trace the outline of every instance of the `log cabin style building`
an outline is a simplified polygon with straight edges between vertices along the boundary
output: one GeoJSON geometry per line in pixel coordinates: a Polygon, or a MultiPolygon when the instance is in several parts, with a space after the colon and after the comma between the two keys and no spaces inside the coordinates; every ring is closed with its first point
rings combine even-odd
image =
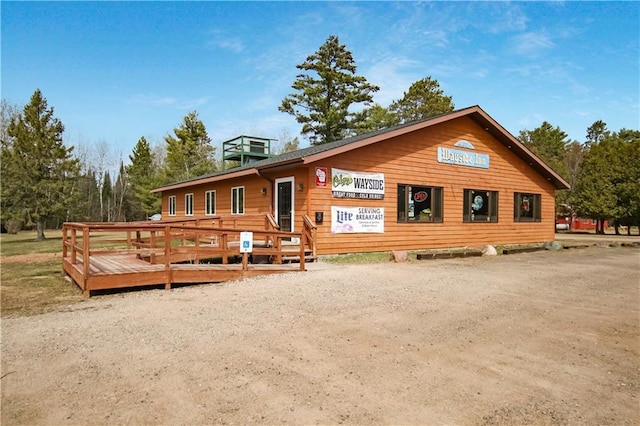
{"type": "MultiPolygon", "coordinates": [[[[529,243],[553,240],[555,231],[555,190],[569,188],[568,183],[477,105],[449,113],[351,138],[275,156],[269,154],[269,139],[242,136],[223,144],[223,161],[239,161],[239,166],[181,182],[172,183],[152,190],[162,195],[162,220],[246,216],[272,215],[282,231],[300,232],[305,221],[311,220],[316,226],[316,249],[318,255],[363,252],[529,243]]],[[[256,221],[256,228],[263,226],[263,221],[256,221]]]]}

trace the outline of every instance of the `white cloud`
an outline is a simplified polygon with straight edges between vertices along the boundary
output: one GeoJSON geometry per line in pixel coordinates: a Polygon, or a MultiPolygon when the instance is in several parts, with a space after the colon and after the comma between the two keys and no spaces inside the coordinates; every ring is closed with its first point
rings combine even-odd
{"type": "Polygon", "coordinates": [[[421,63],[405,57],[387,57],[375,63],[362,74],[366,76],[368,82],[379,86],[380,90],[374,94],[374,101],[385,107],[389,105],[392,101],[402,97],[404,92],[409,89],[411,84],[424,76],[420,76],[414,71],[421,63]]]}
{"type": "Polygon", "coordinates": [[[513,49],[516,54],[527,56],[539,56],[555,46],[555,44],[548,35],[542,33],[528,32],[515,36],[513,39],[513,49]]]}
{"type": "Polygon", "coordinates": [[[127,103],[138,104],[147,106],[160,107],[174,105],[179,101],[173,97],[163,96],[165,97],[155,95],[141,94],[137,94],[127,100],[127,103]]]}
{"type": "Polygon", "coordinates": [[[222,31],[216,30],[212,30],[211,33],[211,38],[207,44],[211,47],[229,51],[237,54],[242,52],[245,50],[245,46],[241,38],[223,33],[222,31]]]}
{"type": "Polygon", "coordinates": [[[188,110],[195,110],[195,109],[208,103],[211,98],[209,97],[200,97],[200,98],[181,100],[178,104],[178,108],[188,110]]]}

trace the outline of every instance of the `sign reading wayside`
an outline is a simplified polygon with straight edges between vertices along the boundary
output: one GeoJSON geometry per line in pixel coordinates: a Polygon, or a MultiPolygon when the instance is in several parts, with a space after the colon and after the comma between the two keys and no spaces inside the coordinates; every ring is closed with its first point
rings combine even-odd
{"type": "Polygon", "coordinates": [[[490,159],[488,154],[483,154],[442,147],[438,147],[437,154],[437,162],[443,163],[488,169],[490,159]]]}
{"type": "Polygon", "coordinates": [[[332,196],[338,198],[376,199],[384,199],[385,182],[383,173],[368,173],[344,170],[332,168],[332,196]]]}

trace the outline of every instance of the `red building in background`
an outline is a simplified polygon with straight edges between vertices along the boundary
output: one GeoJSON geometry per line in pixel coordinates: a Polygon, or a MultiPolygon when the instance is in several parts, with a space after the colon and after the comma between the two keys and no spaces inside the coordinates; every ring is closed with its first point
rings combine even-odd
{"type": "MultiPolygon", "coordinates": [[[[582,218],[575,216],[572,217],[568,216],[558,216],[556,220],[556,230],[584,230],[595,231],[597,228],[597,219],[582,218]]],[[[604,229],[609,227],[608,221],[604,220],[604,229]]]]}

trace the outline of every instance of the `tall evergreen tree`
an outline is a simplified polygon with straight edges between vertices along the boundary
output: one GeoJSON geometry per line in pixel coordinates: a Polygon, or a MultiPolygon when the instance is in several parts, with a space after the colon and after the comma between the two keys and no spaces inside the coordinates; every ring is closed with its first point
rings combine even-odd
{"type": "Polygon", "coordinates": [[[89,169],[78,177],[78,185],[80,197],[79,201],[75,207],[73,217],[78,218],[83,221],[98,222],[102,220],[100,213],[100,192],[94,169],[89,169]]]}
{"type": "Polygon", "coordinates": [[[17,119],[20,112],[20,108],[18,106],[10,104],[7,100],[3,99],[0,102],[0,144],[10,146],[12,143],[12,137],[9,136],[8,132],[8,128],[10,123],[13,119],[17,119]]]}
{"type": "Polygon", "coordinates": [[[518,139],[528,148],[557,173],[566,179],[566,171],[564,161],[566,147],[569,142],[567,134],[558,127],[554,127],[545,120],[541,126],[533,130],[521,130],[518,139]]]}
{"type": "Polygon", "coordinates": [[[440,86],[439,82],[429,76],[413,83],[402,98],[391,103],[388,110],[392,113],[395,114],[399,123],[405,123],[424,119],[449,112],[454,111],[454,104],[451,96],[446,96],[440,86]]]}
{"type": "Polygon", "coordinates": [[[607,124],[601,120],[596,120],[587,130],[586,141],[586,145],[589,146],[594,143],[596,144],[611,134],[607,127],[607,124]]]}
{"type": "Polygon", "coordinates": [[[566,173],[565,177],[570,186],[569,190],[556,191],[556,204],[561,211],[565,212],[572,222],[574,212],[574,195],[580,171],[584,160],[585,150],[585,146],[576,141],[572,141],[566,145],[564,156],[564,169],[566,173]]]}
{"type": "Polygon", "coordinates": [[[400,123],[400,118],[397,114],[393,112],[377,103],[372,106],[364,109],[360,112],[357,113],[357,120],[355,120],[354,133],[359,135],[362,134],[370,133],[396,125],[400,123]]]}
{"type": "Polygon", "coordinates": [[[101,203],[101,209],[102,221],[108,222],[112,221],[112,205],[113,189],[112,185],[111,178],[109,171],[105,171],[104,176],[102,180],[101,203]]]}
{"type": "Polygon", "coordinates": [[[2,166],[2,216],[25,220],[27,224],[35,223],[37,228],[37,240],[45,239],[44,229],[46,221],[56,215],[65,216],[68,207],[79,194],[73,189],[79,170],[78,160],[72,157],[73,148],[65,146],[62,139],[64,127],[61,121],[54,117],[54,109],[48,107],[47,102],[40,90],[36,90],[21,114],[11,120],[6,133],[14,140],[10,147],[3,147],[2,166]]]}
{"type": "Polygon", "coordinates": [[[215,156],[215,149],[211,144],[211,140],[208,135],[204,123],[198,118],[198,114],[194,111],[185,116],[181,125],[174,129],[174,136],[169,135],[165,137],[167,148],[167,152],[165,160],[165,183],[178,181],[188,179],[210,173],[216,170],[215,156]]]}
{"type": "Polygon", "coordinates": [[[131,210],[130,196],[129,189],[128,178],[125,167],[123,162],[121,160],[118,174],[113,189],[113,220],[115,221],[122,222],[127,221],[130,216],[131,210]]]}
{"type": "Polygon", "coordinates": [[[619,232],[619,225],[626,225],[629,235],[631,226],[640,226],[640,131],[636,130],[621,129],[619,132],[613,134],[613,138],[617,139],[617,172],[614,176],[615,193],[617,200],[617,217],[614,217],[614,224],[617,235],[619,232]]]}
{"type": "Polygon", "coordinates": [[[612,141],[607,138],[596,143],[592,143],[586,153],[579,176],[574,195],[576,210],[580,216],[597,219],[599,223],[598,233],[604,233],[600,223],[617,215],[617,198],[615,192],[615,184],[613,179],[616,174],[616,150],[612,141]]]}
{"type": "Polygon", "coordinates": [[[131,164],[126,167],[129,184],[132,194],[132,220],[145,220],[151,215],[160,211],[160,198],[158,194],[151,193],[151,189],[159,185],[157,169],[155,162],[155,156],[150,146],[145,137],[141,137],[138,141],[132,153],[129,157],[131,164]]]}
{"type": "Polygon", "coordinates": [[[379,91],[379,87],[368,83],[364,77],[356,75],[356,67],[352,54],[339,40],[337,36],[331,35],[317,52],[307,57],[305,61],[295,67],[305,72],[298,75],[292,86],[297,92],[285,97],[278,110],[293,115],[302,126],[302,134],[307,136],[311,143],[315,145],[339,140],[351,134],[357,126],[354,121],[356,114],[349,108],[362,103],[367,104],[373,101],[372,93],[379,91]]]}

